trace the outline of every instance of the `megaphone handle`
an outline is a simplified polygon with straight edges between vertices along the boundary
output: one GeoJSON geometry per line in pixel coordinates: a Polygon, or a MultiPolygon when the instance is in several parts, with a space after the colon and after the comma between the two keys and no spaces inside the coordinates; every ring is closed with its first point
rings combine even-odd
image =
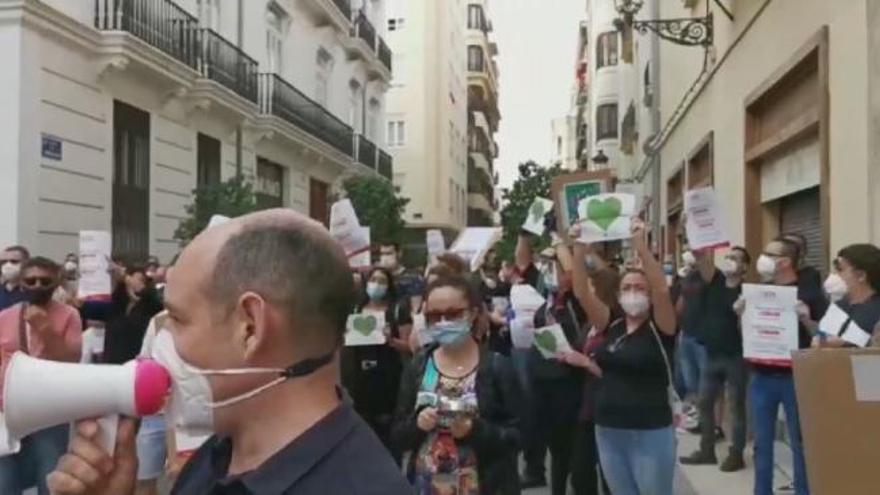
{"type": "Polygon", "coordinates": [[[112,457],[115,455],[115,448],[119,419],[119,415],[108,415],[98,419],[99,431],[98,430],[97,440],[103,449],[112,457]]]}

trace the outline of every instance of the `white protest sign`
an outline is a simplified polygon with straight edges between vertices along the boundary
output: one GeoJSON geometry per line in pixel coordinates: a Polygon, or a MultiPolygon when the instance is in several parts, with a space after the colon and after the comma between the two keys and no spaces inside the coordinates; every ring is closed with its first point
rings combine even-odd
{"type": "Polygon", "coordinates": [[[560,324],[552,325],[534,330],[534,345],[545,359],[553,359],[560,353],[564,353],[571,352],[571,347],[560,324]]]}
{"type": "Polygon", "coordinates": [[[81,231],[79,235],[79,263],[80,277],[78,283],[78,297],[83,299],[96,296],[109,296],[112,291],[111,276],[109,272],[112,242],[111,234],[106,231],[81,231]]]}
{"type": "Polygon", "coordinates": [[[526,219],[522,227],[525,230],[539,236],[543,235],[545,230],[544,222],[546,214],[553,209],[553,201],[544,198],[536,197],[529,208],[526,219]]]}
{"type": "Polygon", "coordinates": [[[711,249],[729,246],[730,242],[728,237],[715,190],[711,187],[689,190],[685,195],[686,232],[690,248],[696,250],[711,249]]]}
{"type": "Polygon", "coordinates": [[[482,264],[484,257],[492,246],[501,239],[502,229],[495,227],[467,227],[459,236],[453,244],[450,251],[459,256],[469,263],[471,271],[476,271],[482,264]]]}
{"type": "Polygon", "coordinates": [[[345,346],[360,346],[381,345],[386,343],[385,328],[385,317],[383,313],[377,312],[365,312],[363,313],[350,315],[347,322],[347,330],[345,336],[345,346]]]}
{"type": "Polygon", "coordinates": [[[534,343],[534,327],[533,318],[530,317],[514,318],[509,323],[510,334],[513,347],[517,349],[530,349],[534,343]]]}
{"type": "Polygon", "coordinates": [[[331,208],[330,221],[330,233],[334,238],[343,248],[346,254],[349,258],[369,250],[369,240],[365,237],[352,204],[349,199],[344,199],[333,204],[331,208]]]}
{"type": "Polygon", "coordinates": [[[619,194],[628,194],[633,196],[635,200],[634,210],[637,212],[641,212],[643,205],[645,196],[644,193],[644,187],[638,183],[618,183],[615,187],[615,192],[619,194]]]}
{"type": "Polygon", "coordinates": [[[578,212],[581,223],[581,241],[588,243],[604,242],[631,238],[632,217],[636,215],[634,195],[626,194],[612,193],[592,196],[582,200],[578,206],[578,212]]]}
{"type": "Polygon", "coordinates": [[[788,367],[791,367],[791,353],[799,348],[799,330],[796,310],[797,300],[797,287],[750,284],[743,284],[743,296],[745,303],[745,310],[742,317],[742,326],[744,357],[754,363],[788,367]]]}
{"type": "MultiPolygon", "coordinates": [[[[351,268],[367,268],[372,265],[371,254],[370,250],[368,249],[356,255],[349,257],[349,263],[351,268]]],[[[370,243],[371,236],[369,227],[361,227],[362,234],[366,239],[368,246],[370,243]]]]}
{"type": "Polygon", "coordinates": [[[510,300],[510,305],[514,312],[516,318],[526,315],[533,316],[536,311],[546,302],[545,298],[538,293],[530,284],[518,284],[511,287],[510,300]]]}
{"type": "Polygon", "coordinates": [[[441,254],[446,250],[445,241],[441,231],[436,229],[432,229],[426,231],[426,240],[427,250],[430,257],[435,257],[441,254]]]}
{"type": "Polygon", "coordinates": [[[832,303],[819,323],[819,331],[827,335],[841,338],[844,341],[859,347],[866,347],[873,335],[859,326],[842,308],[835,303],[832,303]]]}

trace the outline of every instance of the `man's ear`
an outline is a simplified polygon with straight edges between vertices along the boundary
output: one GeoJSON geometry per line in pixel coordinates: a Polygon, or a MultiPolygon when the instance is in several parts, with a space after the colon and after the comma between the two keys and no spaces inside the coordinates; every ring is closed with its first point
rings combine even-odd
{"type": "Polygon", "coordinates": [[[264,298],[255,292],[246,292],[240,296],[237,305],[236,312],[239,316],[239,320],[234,337],[242,349],[246,360],[250,361],[254,355],[272,341],[270,332],[274,331],[273,318],[269,306],[264,298]]]}

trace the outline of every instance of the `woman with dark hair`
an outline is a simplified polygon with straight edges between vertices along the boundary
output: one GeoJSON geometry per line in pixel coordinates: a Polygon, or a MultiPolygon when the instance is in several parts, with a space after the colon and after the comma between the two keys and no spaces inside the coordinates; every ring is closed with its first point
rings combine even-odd
{"type": "Polygon", "coordinates": [[[880,335],[880,249],[870,244],[854,244],[840,250],[834,264],[835,271],[826,280],[824,285],[826,291],[834,302],[826,314],[830,315],[832,311],[838,312],[841,318],[830,318],[819,328],[831,334],[824,333],[814,339],[814,346],[837,347],[865,346],[871,338],[880,335]],[[832,324],[835,328],[821,328],[832,324]],[[836,325],[833,321],[840,321],[836,325]]]}
{"type": "Polygon", "coordinates": [[[365,288],[365,302],[356,309],[357,313],[369,313],[381,315],[385,322],[386,344],[366,346],[345,347],[342,353],[342,382],[350,394],[356,410],[374,430],[391,452],[390,429],[397,391],[399,387],[404,358],[409,355],[409,343],[412,321],[408,303],[398,299],[393,275],[387,268],[375,267],[367,273],[365,288]]]}
{"type": "Polygon", "coordinates": [[[431,495],[435,493],[456,493],[460,495],[504,495],[520,493],[516,462],[520,436],[514,409],[518,404],[515,378],[507,359],[480,346],[475,339],[476,321],[482,309],[482,302],[475,287],[463,277],[457,276],[434,281],[426,290],[425,318],[435,343],[417,354],[404,374],[397,402],[393,432],[395,446],[407,453],[404,468],[418,495],[431,495]]]}
{"type": "Polygon", "coordinates": [[[121,281],[117,283],[105,315],[105,338],[103,356],[103,362],[110,364],[122,364],[137,357],[141,349],[148,324],[153,317],[164,308],[157,293],[146,275],[146,268],[142,266],[133,266],[126,269],[121,281]]]}

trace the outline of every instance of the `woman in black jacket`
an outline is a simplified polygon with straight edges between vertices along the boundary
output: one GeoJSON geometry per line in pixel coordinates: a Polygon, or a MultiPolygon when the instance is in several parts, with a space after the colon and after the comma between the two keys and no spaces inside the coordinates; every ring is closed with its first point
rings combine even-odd
{"type": "Polygon", "coordinates": [[[479,347],[473,335],[482,304],[475,288],[463,277],[450,277],[433,282],[426,290],[425,319],[434,344],[416,355],[402,378],[392,433],[392,438],[399,449],[407,453],[404,464],[408,478],[420,495],[439,493],[456,493],[462,495],[504,495],[520,493],[516,461],[520,440],[514,408],[517,403],[516,381],[507,358],[479,347]]]}
{"type": "Polygon", "coordinates": [[[123,280],[118,283],[106,310],[103,362],[110,364],[122,364],[137,357],[141,349],[146,329],[151,319],[164,308],[159,296],[146,274],[146,268],[142,266],[127,267],[123,280]]]}

